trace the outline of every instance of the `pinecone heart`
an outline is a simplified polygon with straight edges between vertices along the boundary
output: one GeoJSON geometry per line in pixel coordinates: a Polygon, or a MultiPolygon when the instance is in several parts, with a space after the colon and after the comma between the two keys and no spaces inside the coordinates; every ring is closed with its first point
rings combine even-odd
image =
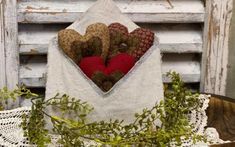
{"type": "Polygon", "coordinates": [[[114,23],[108,26],[110,34],[110,48],[109,57],[115,56],[116,55],[120,53],[128,53],[136,58],[136,61],[145,54],[146,51],[153,45],[154,39],[154,33],[147,29],[140,28],[136,29],[132,32],[129,35],[128,30],[124,25],[123,25],[119,23],[114,23]]]}
{"type": "Polygon", "coordinates": [[[130,54],[136,58],[136,60],[137,60],[142,57],[149,48],[153,45],[154,39],[154,34],[151,30],[142,28],[139,28],[135,29],[132,33],[131,31],[130,36],[139,38],[140,40],[138,47],[134,50],[132,50],[131,49],[130,54]]]}

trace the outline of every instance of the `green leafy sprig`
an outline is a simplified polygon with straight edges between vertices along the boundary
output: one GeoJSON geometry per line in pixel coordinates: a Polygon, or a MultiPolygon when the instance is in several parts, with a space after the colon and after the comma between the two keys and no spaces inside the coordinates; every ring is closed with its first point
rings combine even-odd
{"type": "Polygon", "coordinates": [[[27,98],[31,98],[39,95],[36,95],[38,94],[33,93],[28,89],[24,86],[22,84],[21,86],[17,86],[17,88],[13,90],[10,90],[6,87],[5,87],[1,89],[0,90],[0,111],[5,109],[4,105],[5,107],[8,99],[9,101],[10,99],[14,101],[18,98],[23,96],[27,98]]]}
{"type": "Polygon", "coordinates": [[[54,97],[48,100],[44,101],[43,98],[37,97],[32,99],[32,112],[27,116],[25,116],[22,125],[25,131],[25,135],[29,138],[30,142],[42,147],[46,146],[51,140],[48,131],[45,126],[46,126],[45,117],[49,118],[53,126],[53,133],[60,135],[60,139],[58,143],[66,147],[77,146],[85,146],[85,141],[92,141],[96,142],[100,145],[119,146],[158,146],[163,147],[170,146],[170,142],[174,142],[178,145],[182,145],[181,138],[189,139],[193,139],[194,142],[199,141],[206,141],[204,136],[198,135],[193,131],[193,125],[189,123],[188,116],[191,111],[196,110],[202,105],[198,98],[199,94],[193,94],[185,88],[184,84],[177,73],[172,72],[167,74],[172,80],[172,84],[165,86],[164,94],[165,98],[153,107],[150,109],[145,109],[140,113],[135,113],[135,122],[125,125],[122,120],[116,120],[92,122],[87,121],[87,117],[93,109],[90,105],[74,98],[70,98],[67,94],[61,96],[58,94],[54,97]],[[57,109],[57,112],[61,112],[61,116],[52,116],[45,110],[50,107],[57,109]],[[160,125],[156,122],[161,122],[160,125]]]}

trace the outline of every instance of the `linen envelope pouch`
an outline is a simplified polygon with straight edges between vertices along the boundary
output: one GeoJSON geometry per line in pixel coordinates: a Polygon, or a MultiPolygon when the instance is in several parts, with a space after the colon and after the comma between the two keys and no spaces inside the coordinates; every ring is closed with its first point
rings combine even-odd
{"type": "MultiPolygon", "coordinates": [[[[161,67],[161,59],[160,50],[157,48],[158,44],[158,40],[156,36],[144,30],[138,30],[139,26],[132,22],[129,18],[122,14],[119,9],[112,0],[98,0],[94,5],[85,12],[81,19],[76,21],[65,30],[74,30],[83,36],[89,32],[94,31],[96,27],[101,28],[96,30],[105,32],[105,26],[111,26],[108,28],[124,28],[120,30],[126,31],[123,26],[126,26],[130,34],[145,35],[145,39],[149,39],[154,38],[152,45],[140,58],[139,54],[143,52],[132,52],[133,56],[125,53],[116,54],[109,57],[108,61],[106,61],[108,65],[102,60],[108,56],[110,43],[114,40],[111,38],[107,44],[102,42],[102,35],[91,39],[91,42],[97,41],[95,45],[99,45],[100,41],[102,50],[101,57],[87,57],[79,60],[80,64],[78,64],[73,59],[73,55],[67,54],[61,47],[58,40],[59,35],[66,34],[66,31],[58,34],[57,36],[50,41],[48,56],[46,92],[46,99],[53,97],[58,93],[63,94],[67,94],[72,97],[80,99],[94,107],[94,110],[88,117],[90,121],[95,121],[115,119],[124,120],[124,123],[133,122],[135,113],[140,113],[145,108],[152,108],[159,100],[163,99],[163,87],[161,67]],[[110,81],[100,80],[102,77],[112,79],[119,77],[115,84],[110,83],[110,81]],[[98,68],[101,72],[97,74],[96,82],[94,79],[93,70],[98,68]],[[120,69],[115,73],[115,68],[120,69]]],[[[48,111],[53,115],[58,115],[59,111],[49,107],[48,111]]],[[[62,44],[71,41],[73,37],[61,42],[62,44]]],[[[126,48],[125,43],[119,48],[126,48]]],[[[140,39],[137,43],[141,43],[140,39]]],[[[96,54],[100,54],[98,50],[96,54]]],[[[118,33],[114,33],[115,36],[118,33]]]]}

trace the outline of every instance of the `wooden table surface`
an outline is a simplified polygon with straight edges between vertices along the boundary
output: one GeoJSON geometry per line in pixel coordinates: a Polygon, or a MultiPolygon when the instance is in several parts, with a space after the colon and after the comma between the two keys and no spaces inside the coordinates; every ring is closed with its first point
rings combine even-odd
{"type": "Polygon", "coordinates": [[[235,147],[235,142],[231,143],[229,143],[216,145],[212,145],[211,147],[235,147]]]}
{"type": "MultiPolygon", "coordinates": [[[[209,105],[209,106],[207,110],[208,122],[208,126],[206,127],[212,127],[216,128],[222,140],[226,140],[235,141],[235,99],[230,98],[222,96],[214,95],[213,94],[210,100],[209,105]]],[[[235,143],[228,143],[230,144],[219,145],[215,145],[212,147],[235,147],[235,143]]]]}

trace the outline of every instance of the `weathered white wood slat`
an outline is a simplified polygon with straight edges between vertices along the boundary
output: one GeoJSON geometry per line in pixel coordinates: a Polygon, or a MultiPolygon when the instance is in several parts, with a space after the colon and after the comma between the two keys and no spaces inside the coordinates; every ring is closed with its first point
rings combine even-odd
{"type": "MultiPolygon", "coordinates": [[[[155,31],[159,39],[160,44],[159,47],[163,53],[201,53],[202,51],[202,29],[196,25],[190,24],[179,24],[175,25],[171,24],[165,25],[143,24],[139,24],[143,27],[149,28],[154,31],[155,31]]],[[[20,54],[26,54],[24,55],[35,54],[47,54],[47,45],[50,39],[57,34],[58,31],[66,27],[68,25],[36,25],[22,24],[24,25],[20,25],[19,32],[20,54]]]]}
{"type": "Polygon", "coordinates": [[[143,27],[148,28],[154,31],[157,35],[159,39],[159,47],[163,53],[201,53],[202,51],[202,29],[200,26],[193,24],[163,24],[159,25],[147,24],[142,24],[139,26],[143,27]]]}
{"type": "Polygon", "coordinates": [[[1,21],[2,20],[4,20],[4,12],[3,8],[4,10],[3,2],[4,1],[0,0],[0,72],[1,73],[0,78],[0,88],[4,87],[5,85],[6,87],[6,65],[5,61],[6,63],[5,58],[5,41],[4,37],[5,39],[4,25],[4,21],[1,21]]]}
{"type": "MultiPolygon", "coordinates": [[[[17,18],[17,12],[16,10],[17,6],[17,1],[15,0],[1,0],[0,3],[1,7],[0,16],[0,23],[1,29],[0,27],[1,32],[0,53],[0,65],[1,75],[0,88],[5,87],[5,86],[9,89],[14,89],[18,83],[19,79],[19,55],[17,38],[18,34],[18,30],[17,25],[18,27],[17,18]]],[[[10,108],[15,107],[19,105],[19,103],[17,100],[16,102],[8,101],[7,107],[10,108]]]]}
{"type": "MultiPolygon", "coordinates": [[[[123,13],[124,13],[134,21],[136,22],[165,23],[173,23],[177,22],[181,23],[202,22],[204,21],[204,13],[205,11],[203,2],[200,0],[171,0],[172,6],[165,0],[147,0],[149,1],[143,0],[116,0],[116,3],[123,13]]],[[[61,23],[72,22],[81,17],[82,13],[86,11],[95,1],[93,0],[85,0],[69,1],[69,3],[65,0],[61,0],[56,2],[52,1],[43,0],[37,1],[39,0],[20,0],[18,4],[18,22],[23,23],[61,23]]]]}
{"type": "Polygon", "coordinates": [[[185,83],[196,83],[200,81],[200,63],[197,59],[194,54],[164,54],[162,60],[163,61],[162,64],[163,82],[168,83],[170,82],[169,78],[168,78],[165,76],[167,72],[171,71],[175,71],[180,74],[182,78],[185,83]]]}
{"type": "MultiPolygon", "coordinates": [[[[165,76],[168,71],[172,70],[177,72],[180,73],[183,79],[186,83],[195,83],[200,81],[200,62],[196,60],[195,61],[193,54],[171,54],[167,55],[164,55],[163,60],[162,71],[163,69],[163,81],[166,82],[170,82],[168,78],[165,76]]],[[[47,62],[45,57],[36,56],[34,57],[24,58],[20,67],[20,81],[29,87],[44,87],[46,82],[46,62],[47,62]]]]}
{"type": "Polygon", "coordinates": [[[22,63],[20,66],[20,82],[24,84],[29,87],[44,87],[46,82],[46,67],[47,61],[45,57],[36,56],[32,58],[31,57],[27,58],[24,58],[22,61],[21,59],[22,63]]]}
{"type": "Polygon", "coordinates": [[[207,13],[204,34],[205,38],[204,39],[204,49],[202,61],[202,72],[201,91],[223,95],[225,96],[228,65],[228,43],[230,27],[230,24],[232,16],[232,12],[233,0],[207,0],[207,13]]]}

